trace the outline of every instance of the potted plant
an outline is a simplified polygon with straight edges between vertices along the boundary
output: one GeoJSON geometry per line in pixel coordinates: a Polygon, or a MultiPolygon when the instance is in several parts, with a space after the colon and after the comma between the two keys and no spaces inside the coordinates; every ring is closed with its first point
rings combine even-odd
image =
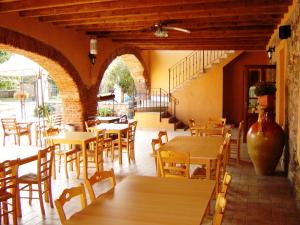
{"type": "Polygon", "coordinates": [[[255,85],[255,94],[258,98],[259,106],[260,104],[261,109],[274,109],[276,87],[274,82],[260,82],[255,85]]]}

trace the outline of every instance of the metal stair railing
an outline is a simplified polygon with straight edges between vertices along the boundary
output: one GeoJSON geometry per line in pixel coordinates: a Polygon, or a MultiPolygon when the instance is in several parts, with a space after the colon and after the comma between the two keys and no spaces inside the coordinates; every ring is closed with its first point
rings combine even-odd
{"type": "Polygon", "coordinates": [[[176,117],[176,106],[179,102],[176,98],[168,94],[168,92],[161,88],[153,88],[149,90],[146,89],[142,91],[135,92],[135,94],[134,98],[136,103],[134,104],[135,106],[135,111],[144,112],[159,112],[160,114],[160,120],[161,122],[163,112],[164,113],[168,113],[169,112],[172,116],[176,117]]]}
{"type": "Polygon", "coordinates": [[[181,85],[185,82],[189,80],[191,80],[197,77],[202,73],[211,65],[219,59],[223,57],[227,54],[233,52],[230,50],[222,50],[224,51],[216,50],[198,50],[200,51],[195,51],[181,60],[176,63],[176,64],[169,68],[169,94],[176,88],[181,85]]]}

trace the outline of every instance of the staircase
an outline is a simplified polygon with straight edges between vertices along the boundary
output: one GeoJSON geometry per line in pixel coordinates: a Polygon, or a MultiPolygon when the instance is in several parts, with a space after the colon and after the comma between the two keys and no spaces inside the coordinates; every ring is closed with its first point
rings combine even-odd
{"type": "Polygon", "coordinates": [[[174,124],[174,130],[179,129],[186,129],[187,125],[180,121],[176,117],[176,107],[179,103],[179,100],[172,95],[173,91],[181,87],[186,83],[198,77],[215,64],[219,63],[222,58],[226,58],[228,54],[233,53],[233,51],[211,51],[202,50],[193,52],[189,55],[178,62],[168,70],[169,72],[169,88],[168,93],[166,90],[159,88],[147,90],[139,90],[139,92],[135,93],[135,97],[134,112],[155,112],[159,113],[159,121],[167,120],[169,124],[174,124]]]}

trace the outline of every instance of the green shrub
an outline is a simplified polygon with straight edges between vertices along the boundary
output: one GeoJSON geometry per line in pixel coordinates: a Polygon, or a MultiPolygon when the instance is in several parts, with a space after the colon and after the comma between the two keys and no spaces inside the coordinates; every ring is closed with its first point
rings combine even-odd
{"type": "Polygon", "coordinates": [[[36,107],[35,106],[34,112],[34,116],[37,117],[37,116],[41,117],[45,117],[49,118],[50,117],[52,112],[53,112],[53,108],[49,103],[45,103],[47,104],[44,104],[44,107],[40,106],[38,107],[38,111],[36,107]]]}
{"type": "Polygon", "coordinates": [[[276,88],[275,83],[271,82],[260,82],[255,85],[255,91],[254,91],[256,96],[270,95],[274,95],[276,91],[276,88]]]}
{"type": "Polygon", "coordinates": [[[113,114],[113,110],[110,108],[99,108],[97,111],[97,115],[100,116],[112,116],[113,114]]]}

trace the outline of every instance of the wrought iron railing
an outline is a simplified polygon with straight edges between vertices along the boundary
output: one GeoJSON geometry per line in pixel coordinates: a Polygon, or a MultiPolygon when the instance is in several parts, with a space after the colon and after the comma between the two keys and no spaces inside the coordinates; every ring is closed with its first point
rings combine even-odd
{"type": "Polygon", "coordinates": [[[135,93],[135,111],[144,112],[160,112],[160,122],[164,113],[169,113],[174,117],[176,117],[176,106],[179,102],[176,98],[168,94],[168,92],[161,88],[153,88],[149,90],[145,89],[144,91],[139,91],[135,93]]]}
{"type": "Polygon", "coordinates": [[[195,51],[193,52],[189,55],[178,62],[170,68],[169,69],[169,93],[170,93],[176,88],[183,84],[185,82],[189,80],[195,79],[197,77],[207,69],[208,67],[219,59],[223,57],[228,53],[230,53],[233,51],[205,50],[198,50],[200,51],[195,51]]]}

